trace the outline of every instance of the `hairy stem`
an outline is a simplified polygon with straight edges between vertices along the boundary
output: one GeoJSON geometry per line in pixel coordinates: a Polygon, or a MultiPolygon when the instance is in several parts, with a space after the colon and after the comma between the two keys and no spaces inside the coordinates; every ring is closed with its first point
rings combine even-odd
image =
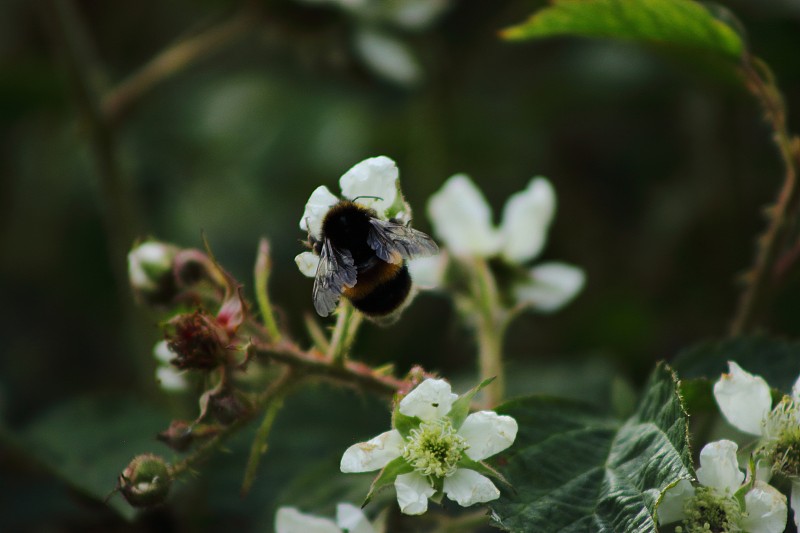
{"type": "Polygon", "coordinates": [[[786,111],[783,98],[768,67],[756,57],[745,55],[742,70],[747,87],[760,104],[774,133],[774,139],[779,149],[785,168],[784,181],[774,205],[767,210],[769,220],[767,228],[758,240],[757,251],[753,266],[746,276],[744,289],[740,297],[735,315],[730,328],[730,335],[735,336],[744,333],[753,326],[765,292],[769,288],[774,266],[784,242],[792,211],[796,210],[798,193],[797,172],[800,165],[800,143],[789,135],[786,125],[786,111]]]}
{"type": "Polygon", "coordinates": [[[314,349],[304,351],[293,343],[286,340],[280,343],[274,344],[259,342],[253,339],[253,348],[256,354],[269,360],[286,364],[305,375],[327,379],[380,395],[390,397],[398,391],[403,389],[405,382],[394,377],[381,374],[367,365],[358,362],[345,360],[340,364],[335,364],[324,354],[314,349]]]}

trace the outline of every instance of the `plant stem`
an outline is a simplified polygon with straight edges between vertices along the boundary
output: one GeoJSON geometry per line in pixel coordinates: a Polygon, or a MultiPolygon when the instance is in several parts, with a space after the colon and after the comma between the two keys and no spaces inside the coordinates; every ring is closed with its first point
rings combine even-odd
{"type": "Polygon", "coordinates": [[[109,242],[110,263],[120,292],[124,292],[124,300],[128,300],[128,286],[125,259],[135,233],[135,199],[126,186],[118,161],[116,140],[113,129],[103,115],[98,104],[99,80],[104,77],[92,51],[87,33],[81,20],[70,0],[50,0],[48,14],[52,17],[53,33],[58,50],[64,58],[80,113],[89,131],[103,202],[102,209],[107,237],[109,242]]]}
{"type": "Polygon", "coordinates": [[[776,260],[784,243],[789,220],[793,210],[797,208],[798,187],[797,180],[797,172],[800,165],[800,144],[796,138],[791,137],[786,127],[786,111],[783,98],[768,67],[756,57],[745,55],[742,68],[747,87],[759,102],[774,133],[774,139],[779,149],[785,168],[784,181],[774,205],[767,210],[769,220],[768,227],[758,240],[758,247],[753,267],[746,277],[745,283],[730,330],[732,336],[743,334],[752,327],[764,293],[768,289],[776,260]]]}
{"type": "Polygon", "coordinates": [[[264,325],[272,341],[277,342],[281,340],[281,334],[279,330],[273,313],[268,290],[268,282],[271,269],[271,264],[269,248],[269,244],[267,240],[262,238],[259,244],[259,249],[254,271],[256,298],[262,317],[264,325]]]}
{"type": "Polygon", "coordinates": [[[337,321],[331,339],[328,350],[328,356],[335,366],[342,366],[354,340],[355,336],[363,318],[346,299],[342,299],[337,312],[337,321]]]}
{"type": "Polygon", "coordinates": [[[286,341],[276,344],[263,343],[253,338],[253,348],[257,354],[268,359],[288,365],[306,375],[329,379],[381,395],[390,397],[405,386],[405,382],[396,378],[377,373],[369,366],[359,362],[343,360],[341,365],[333,364],[330,358],[315,349],[304,351],[292,342],[286,341]]]}
{"type": "Polygon", "coordinates": [[[484,259],[479,258],[474,261],[472,270],[473,280],[473,299],[478,308],[476,331],[478,337],[480,381],[493,377],[497,378],[484,389],[485,403],[490,408],[500,403],[504,397],[505,387],[503,356],[503,342],[510,315],[501,304],[496,283],[487,263],[484,259]]]}
{"type": "Polygon", "coordinates": [[[283,397],[276,395],[269,400],[263,420],[261,425],[258,429],[252,444],[250,453],[241,490],[241,495],[244,496],[248,493],[252,485],[255,480],[261,456],[267,451],[267,440],[278,411],[283,407],[283,397]]]}
{"type": "Polygon", "coordinates": [[[245,11],[218,25],[210,28],[195,36],[182,40],[163,50],[138,71],[126,79],[104,96],[101,107],[104,115],[109,122],[116,122],[123,118],[145,94],[170,77],[194,64],[203,58],[239,39],[255,26],[257,19],[252,13],[245,11]]]}
{"type": "Polygon", "coordinates": [[[191,468],[195,464],[205,459],[212,453],[227,439],[248,423],[276,398],[283,398],[290,388],[300,383],[304,376],[288,372],[284,376],[273,383],[257,400],[252,411],[234,421],[213,437],[196,448],[193,453],[176,463],[170,465],[170,474],[174,478],[191,468]]]}

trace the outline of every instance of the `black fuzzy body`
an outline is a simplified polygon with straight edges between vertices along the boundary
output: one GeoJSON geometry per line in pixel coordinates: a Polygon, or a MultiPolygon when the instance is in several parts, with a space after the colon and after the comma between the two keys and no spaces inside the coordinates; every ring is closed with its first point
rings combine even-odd
{"type": "Polygon", "coordinates": [[[323,220],[322,229],[322,239],[318,246],[327,239],[333,247],[339,250],[347,250],[351,255],[357,271],[356,285],[343,291],[342,295],[348,298],[356,309],[367,315],[380,317],[390,315],[399,308],[408,297],[412,287],[411,278],[404,260],[399,264],[388,263],[378,258],[373,249],[368,245],[368,237],[373,224],[369,221],[377,216],[374,211],[349,201],[342,201],[330,209],[323,220]]]}

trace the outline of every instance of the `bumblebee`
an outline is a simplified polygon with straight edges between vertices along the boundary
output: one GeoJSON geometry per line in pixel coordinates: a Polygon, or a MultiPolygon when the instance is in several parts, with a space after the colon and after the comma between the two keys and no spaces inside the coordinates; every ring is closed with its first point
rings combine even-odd
{"type": "Polygon", "coordinates": [[[354,307],[366,315],[378,318],[388,317],[401,308],[411,292],[412,283],[406,261],[413,258],[438,254],[438,247],[431,237],[397,221],[380,219],[375,211],[348,200],[342,200],[330,208],[323,218],[320,239],[309,236],[309,244],[320,258],[313,287],[313,301],[315,309],[320,316],[326,317],[336,308],[341,295],[350,300],[354,307]]]}

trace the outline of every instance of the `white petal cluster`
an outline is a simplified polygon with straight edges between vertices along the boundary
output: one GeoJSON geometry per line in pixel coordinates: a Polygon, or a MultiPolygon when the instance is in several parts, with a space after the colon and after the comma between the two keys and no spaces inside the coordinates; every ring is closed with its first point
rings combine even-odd
{"type": "Polygon", "coordinates": [[[773,408],[770,387],[763,378],[749,373],[741,368],[737,363],[730,361],[728,373],[721,376],[714,386],[714,396],[722,414],[731,425],[746,433],[760,437],[756,453],[757,479],[768,479],[773,471],[779,471],[790,477],[792,484],[790,501],[794,514],[794,523],[800,527],[800,474],[797,467],[800,461],[796,444],[800,439],[800,378],[796,381],[791,394],[785,397],[773,408]],[[780,446],[786,447],[786,439],[790,440],[788,449],[793,449],[794,453],[775,452],[780,446]],[[792,474],[785,472],[785,467],[789,461],[793,461],[792,474]]]}
{"type": "Polygon", "coordinates": [[[302,513],[293,507],[280,507],[276,513],[274,527],[276,533],[377,533],[377,531],[369,521],[360,508],[348,503],[338,503],[336,510],[336,521],[321,517],[302,513]]]}
{"type": "MultiPolygon", "coordinates": [[[[522,266],[537,257],[545,246],[548,231],[556,211],[556,194],[550,182],[542,177],[533,178],[526,188],[510,196],[504,207],[500,226],[493,225],[491,208],[481,192],[467,175],[457,174],[448,179],[439,191],[432,196],[428,204],[428,215],[432,222],[435,235],[443,241],[451,254],[460,258],[478,257],[483,258],[499,257],[509,264],[522,266]]],[[[513,287],[514,297],[518,303],[543,312],[552,312],[565,305],[579,293],[586,281],[583,269],[557,261],[526,269],[527,279],[513,287]]]]}
{"type": "Polygon", "coordinates": [[[481,411],[468,415],[459,428],[453,426],[448,416],[457,398],[446,381],[437,379],[426,379],[400,401],[398,409],[403,416],[420,418],[420,426],[405,437],[395,428],[365,442],[355,444],[346,450],[341,460],[340,469],[347,474],[379,470],[402,456],[409,466],[418,465],[412,471],[398,475],[394,482],[400,509],[405,514],[416,515],[426,512],[429,499],[437,493],[436,482],[440,480],[443,494],[463,507],[498,499],[500,492],[490,479],[477,471],[456,465],[464,456],[473,461],[480,461],[509,447],[515,440],[518,427],[513,418],[488,411],[481,411]],[[435,443],[438,450],[445,449],[458,454],[437,465],[445,472],[443,476],[430,475],[431,462],[438,459],[423,456],[419,451],[421,446],[419,438],[432,436],[441,438],[435,443]],[[423,465],[429,469],[422,472],[423,465]]]}
{"type": "Polygon", "coordinates": [[[159,341],[154,348],[153,353],[158,363],[156,370],[156,379],[163,390],[170,392],[179,392],[188,389],[188,384],[184,371],[179,371],[169,362],[177,356],[169,349],[166,341],[159,341]]]}
{"type": "Polygon", "coordinates": [[[171,245],[156,241],[146,241],[134,247],[128,254],[128,272],[130,284],[134,290],[145,291],[156,290],[162,277],[170,272],[177,249],[171,245]]]}
{"type": "MultiPolygon", "coordinates": [[[[735,530],[753,533],[781,533],[786,525],[787,509],[785,496],[771,486],[760,480],[743,484],[746,475],[739,469],[736,455],[738,447],[733,441],[721,440],[706,445],[700,452],[700,466],[697,470],[698,489],[687,480],[682,480],[666,491],[657,507],[658,519],[661,525],[683,520],[701,528],[705,519],[719,519],[721,515],[735,530]],[[743,509],[736,497],[737,492],[745,488],[743,509]],[[703,511],[714,508],[717,512],[708,517],[703,515],[703,511]]],[[[721,525],[715,523],[712,528],[721,525]]],[[[690,526],[689,531],[695,531],[690,526]]]]}

